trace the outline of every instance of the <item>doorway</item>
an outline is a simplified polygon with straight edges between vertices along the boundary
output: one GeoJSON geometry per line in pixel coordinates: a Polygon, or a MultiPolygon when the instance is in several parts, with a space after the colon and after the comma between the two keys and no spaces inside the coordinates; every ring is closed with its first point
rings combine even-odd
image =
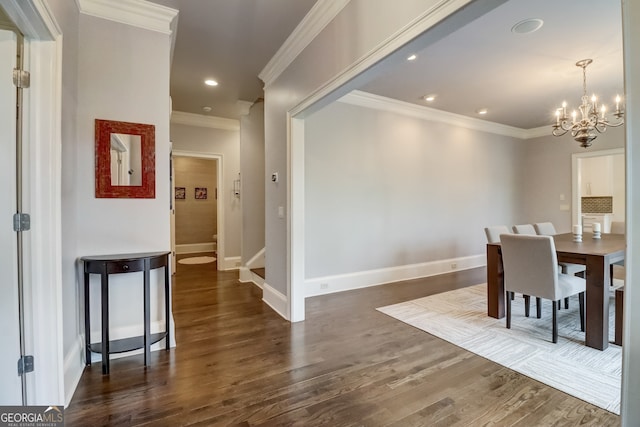
{"type": "Polygon", "coordinates": [[[625,212],[626,208],[625,197],[625,152],[623,148],[579,153],[573,153],[572,158],[572,224],[583,224],[583,215],[587,214],[602,217],[599,221],[603,223],[603,232],[608,232],[608,224],[612,221],[625,221],[625,212]]]}
{"type": "Polygon", "coordinates": [[[222,270],[224,257],[223,214],[223,201],[218,192],[219,184],[222,179],[222,167],[221,156],[215,155],[196,155],[189,153],[174,152],[172,157],[174,188],[175,225],[172,230],[174,246],[173,250],[179,260],[178,264],[186,262],[217,262],[216,270],[222,270]],[[185,256],[192,259],[188,261],[184,261],[185,256]]]}

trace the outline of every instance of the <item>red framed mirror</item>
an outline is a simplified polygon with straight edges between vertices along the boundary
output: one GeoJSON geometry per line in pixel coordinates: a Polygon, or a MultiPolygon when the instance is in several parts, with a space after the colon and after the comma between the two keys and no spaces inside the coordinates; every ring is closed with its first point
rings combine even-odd
{"type": "Polygon", "coordinates": [[[155,125],[95,119],[95,198],[155,198],[155,125]]]}

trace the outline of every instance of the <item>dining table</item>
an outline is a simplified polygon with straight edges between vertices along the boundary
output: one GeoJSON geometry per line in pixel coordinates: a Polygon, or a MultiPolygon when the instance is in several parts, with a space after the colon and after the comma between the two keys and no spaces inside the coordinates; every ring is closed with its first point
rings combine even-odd
{"type": "MultiPolygon", "coordinates": [[[[609,344],[609,317],[610,271],[611,265],[623,260],[625,256],[626,240],[624,234],[601,234],[599,238],[594,238],[594,234],[585,232],[582,236],[582,241],[576,243],[572,233],[557,234],[553,236],[558,262],[565,262],[585,265],[586,293],[585,315],[586,319],[585,344],[590,347],[600,350],[605,350],[609,344]]],[[[504,278],[500,243],[487,243],[487,304],[488,316],[495,318],[503,318],[505,314],[505,301],[504,278]]]]}

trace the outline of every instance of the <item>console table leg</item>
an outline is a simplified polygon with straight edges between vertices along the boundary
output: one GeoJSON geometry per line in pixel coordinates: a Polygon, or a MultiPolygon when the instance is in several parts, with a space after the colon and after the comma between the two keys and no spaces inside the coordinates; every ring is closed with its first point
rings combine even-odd
{"type": "Polygon", "coordinates": [[[109,305],[108,274],[105,272],[101,274],[101,295],[102,335],[102,374],[109,374],[109,305]]]}
{"type": "Polygon", "coordinates": [[[166,263],[164,267],[165,283],[165,329],[166,333],[165,344],[165,349],[168,351],[170,348],[170,295],[169,258],[168,254],[166,263]]]}
{"type": "Polygon", "coordinates": [[[85,272],[84,275],[84,302],[85,306],[84,311],[85,319],[85,365],[90,367],[91,363],[91,356],[90,345],[91,341],[90,334],[91,336],[90,321],[90,312],[89,308],[90,300],[90,278],[89,273],[85,272]]]}
{"type": "Polygon", "coordinates": [[[147,366],[150,361],[150,264],[149,259],[145,259],[144,264],[144,365],[147,366]]]}

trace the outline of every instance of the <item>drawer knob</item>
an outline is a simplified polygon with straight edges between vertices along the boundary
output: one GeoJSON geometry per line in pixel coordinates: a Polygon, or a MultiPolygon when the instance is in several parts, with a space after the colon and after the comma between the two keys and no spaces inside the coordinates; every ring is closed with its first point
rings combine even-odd
{"type": "Polygon", "coordinates": [[[123,271],[124,270],[129,270],[129,265],[125,264],[122,266],[123,271]]]}

